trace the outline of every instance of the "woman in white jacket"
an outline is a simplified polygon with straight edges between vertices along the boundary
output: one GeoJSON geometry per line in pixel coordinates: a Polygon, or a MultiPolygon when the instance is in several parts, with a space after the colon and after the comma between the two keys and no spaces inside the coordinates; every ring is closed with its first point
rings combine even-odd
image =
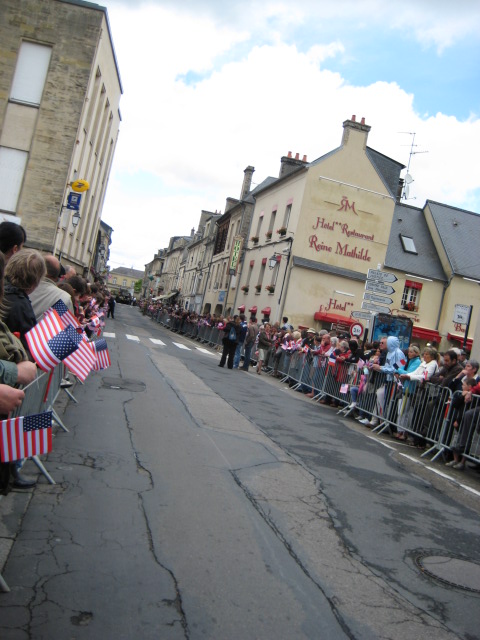
{"type": "Polygon", "coordinates": [[[429,381],[438,370],[439,367],[438,362],[438,352],[434,349],[430,347],[425,347],[423,354],[423,359],[419,367],[412,372],[399,375],[400,380],[425,381],[429,381]]]}

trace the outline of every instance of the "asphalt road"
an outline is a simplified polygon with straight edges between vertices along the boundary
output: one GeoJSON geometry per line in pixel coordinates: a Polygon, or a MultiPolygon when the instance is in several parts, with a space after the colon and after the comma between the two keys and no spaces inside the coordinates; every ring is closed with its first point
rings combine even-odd
{"type": "Polygon", "coordinates": [[[0,595],[0,636],[1,640],[162,638],[255,639],[409,639],[480,638],[480,602],[476,587],[480,562],[479,533],[480,482],[470,474],[464,487],[437,473],[441,465],[421,462],[417,453],[384,437],[375,437],[351,420],[341,420],[332,409],[320,406],[269,377],[218,368],[219,354],[157,325],[134,308],[117,304],[115,317],[105,329],[113,366],[92,376],[74,391],[78,404],[66,403],[62,417],[70,432],[58,431],[46,465],[58,484],[51,486],[41,477],[22,520],[3,575],[13,591],[0,595]],[[444,582],[431,577],[419,567],[424,557],[438,557],[446,568],[444,582]]]}

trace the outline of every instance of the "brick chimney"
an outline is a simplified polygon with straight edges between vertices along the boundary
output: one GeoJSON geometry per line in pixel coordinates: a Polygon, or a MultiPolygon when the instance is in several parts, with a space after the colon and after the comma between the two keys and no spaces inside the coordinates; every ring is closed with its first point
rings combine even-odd
{"type": "Polygon", "coordinates": [[[254,166],[247,166],[244,172],[244,177],[240,196],[240,200],[243,200],[248,193],[249,193],[251,189],[252,177],[255,170],[254,166]]]}
{"type": "Polygon", "coordinates": [[[287,155],[281,158],[281,164],[280,168],[279,177],[280,178],[290,173],[299,167],[307,164],[307,156],[303,154],[303,158],[301,161],[299,152],[295,154],[295,158],[292,157],[292,153],[290,150],[287,155]]]}
{"type": "Polygon", "coordinates": [[[365,149],[367,142],[368,134],[371,128],[371,127],[365,124],[365,119],[363,116],[359,124],[356,120],[356,116],[352,115],[351,119],[343,122],[344,131],[342,141],[342,146],[346,146],[349,142],[349,141],[352,136],[352,139],[360,138],[364,149],[365,149]]]}

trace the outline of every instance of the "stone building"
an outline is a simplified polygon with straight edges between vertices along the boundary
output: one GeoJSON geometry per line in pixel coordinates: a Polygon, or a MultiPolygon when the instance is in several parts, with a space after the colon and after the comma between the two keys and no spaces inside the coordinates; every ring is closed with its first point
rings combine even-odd
{"type": "Polygon", "coordinates": [[[248,239],[255,202],[255,194],[274,179],[269,177],[261,184],[251,191],[252,178],[255,168],[249,165],[245,170],[239,199],[229,197],[226,201],[225,212],[217,221],[217,229],[208,277],[205,287],[205,293],[202,312],[219,314],[227,312],[232,309],[235,297],[239,273],[241,272],[245,253],[244,248],[248,239]]]}
{"type": "Polygon", "coordinates": [[[183,275],[183,284],[181,293],[179,297],[179,303],[184,308],[200,313],[205,307],[204,303],[206,288],[209,281],[209,276],[212,266],[212,259],[217,230],[216,224],[220,217],[220,214],[202,210],[198,228],[193,239],[186,247],[183,275]]]}
{"type": "Polygon", "coordinates": [[[140,293],[136,293],[134,290],[135,285],[139,280],[143,280],[144,272],[136,269],[123,267],[119,267],[110,271],[108,275],[108,290],[115,295],[122,289],[127,289],[133,297],[140,297],[140,293]]]}
{"type": "Polygon", "coordinates": [[[79,0],[1,0],[0,12],[0,212],[4,217],[21,223],[26,229],[29,246],[45,252],[54,253],[86,275],[94,265],[101,244],[100,219],[121,120],[119,105],[122,89],[106,8],[79,0]],[[79,185],[78,180],[85,180],[90,186],[82,193],[71,188],[79,185]]]}

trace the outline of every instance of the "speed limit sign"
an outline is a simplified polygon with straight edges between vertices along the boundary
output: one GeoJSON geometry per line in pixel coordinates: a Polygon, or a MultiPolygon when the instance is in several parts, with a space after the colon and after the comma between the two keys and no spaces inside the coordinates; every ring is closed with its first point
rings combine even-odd
{"type": "Polygon", "coordinates": [[[351,325],[350,329],[350,333],[352,337],[360,338],[362,336],[364,329],[362,324],[358,323],[355,323],[351,325]]]}

